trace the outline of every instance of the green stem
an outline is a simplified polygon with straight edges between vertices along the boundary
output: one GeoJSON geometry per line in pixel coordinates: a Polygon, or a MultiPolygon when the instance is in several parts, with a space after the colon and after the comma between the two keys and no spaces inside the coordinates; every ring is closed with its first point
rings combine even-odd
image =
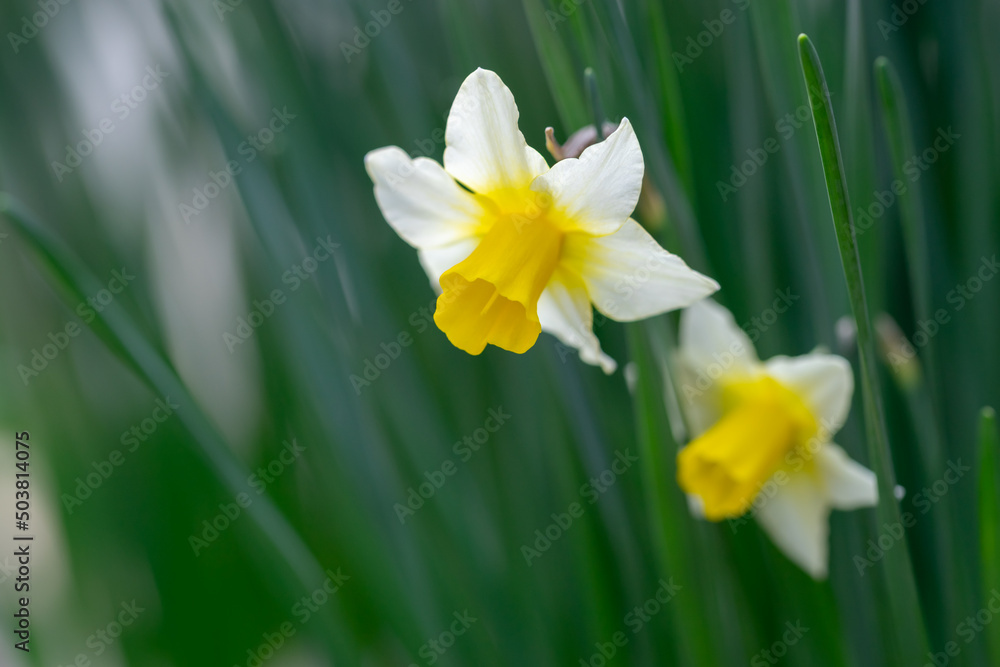
{"type": "MultiPolygon", "coordinates": [[[[878,525],[901,526],[900,510],[894,494],[896,483],[878,379],[875,347],[857,246],[855,228],[834,115],[827,85],[819,57],[809,38],[804,34],[799,37],[800,58],[811,107],[834,224],[854,318],[856,322],[863,405],[870,462],[878,478],[880,499],[877,508],[878,525]]],[[[886,633],[892,632],[895,638],[895,649],[892,653],[898,664],[921,664],[927,652],[927,641],[908,546],[904,541],[886,552],[881,564],[891,615],[884,619],[886,633]]]]}
{"type": "MultiPolygon", "coordinates": [[[[982,567],[982,587],[984,602],[989,602],[993,597],[1000,598],[1000,467],[998,467],[998,450],[1000,450],[1000,435],[998,435],[995,411],[990,407],[984,407],[980,413],[978,491],[980,542],[980,551],[982,567]]],[[[990,664],[1000,664],[1000,623],[991,623],[987,629],[990,664]]]]}

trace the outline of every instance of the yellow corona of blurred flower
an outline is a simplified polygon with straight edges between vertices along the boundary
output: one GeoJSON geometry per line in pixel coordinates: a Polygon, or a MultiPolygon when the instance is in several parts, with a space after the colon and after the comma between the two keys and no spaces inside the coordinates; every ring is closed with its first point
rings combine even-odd
{"type": "Polygon", "coordinates": [[[730,312],[709,299],[688,308],[681,316],[679,363],[683,401],[694,439],[678,454],[678,483],[693,498],[692,506],[712,522],[736,518],[750,512],[787,557],[816,579],[826,578],[828,561],[828,519],[831,508],[847,510],[876,505],[878,496],[875,474],[854,461],[830,439],[846,420],[854,388],[851,365],[840,356],[814,353],[792,358],[780,356],[761,363],[748,336],[737,326],[730,312]]]}
{"type": "Polygon", "coordinates": [[[667,252],[630,216],[638,201],[644,169],[639,143],[627,118],[606,140],[587,148],[579,157],[562,160],[550,168],[543,157],[526,143],[517,125],[518,111],[511,92],[494,72],[477,68],[461,85],[448,117],[445,135],[444,166],[424,157],[413,159],[396,146],[374,150],[364,158],[381,211],[394,230],[418,251],[419,259],[439,294],[434,320],[455,346],[471,354],[480,354],[488,343],[521,354],[533,346],[542,330],[553,334],[565,344],[578,349],[583,360],[612,373],[617,364],[602,351],[592,328],[592,305],[613,320],[632,321],[689,305],[718,290],[718,283],[689,268],[680,258],[667,252]]]}

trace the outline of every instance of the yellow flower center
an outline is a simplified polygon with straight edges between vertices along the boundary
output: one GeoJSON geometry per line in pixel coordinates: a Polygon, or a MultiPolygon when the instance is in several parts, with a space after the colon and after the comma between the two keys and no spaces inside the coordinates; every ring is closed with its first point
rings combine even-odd
{"type": "Polygon", "coordinates": [[[678,482],[685,492],[699,496],[703,502],[706,519],[717,521],[745,514],[767,480],[781,468],[787,454],[808,441],[818,430],[818,425],[810,410],[797,395],[770,377],[727,384],[722,390],[723,416],[715,425],[681,451],[678,457],[678,482]]]}
{"type": "Polygon", "coordinates": [[[539,196],[529,191],[492,193],[486,201],[492,212],[483,226],[490,229],[469,257],[443,274],[440,280],[443,291],[437,302],[434,320],[453,345],[471,354],[480,354],[488,343],[516,353],[524,353],[534,344],[541,330],[537,313],[538,300],[558,264],[564,232],[561,221],[539,196]]]}

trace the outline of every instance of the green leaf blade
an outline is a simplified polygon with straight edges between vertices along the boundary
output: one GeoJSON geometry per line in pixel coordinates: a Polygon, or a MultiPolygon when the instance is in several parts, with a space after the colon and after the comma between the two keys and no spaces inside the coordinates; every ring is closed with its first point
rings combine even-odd
{"type": "MultiPolygon", "coordinates": [[[[978,510],[980,537],[980,551],[982,567],[982,586],[984,602],[988,602],[993,596],[1000,598],[1000,528],[1000,470],[998,470],[998,450],[1000,450],[1000,438],[998,434],[995,410],[989,406],[981,409],[979,429],[978,510]]],[[[989,651],[992,664],[1000,664],[1000,624],[991,624],[987,628],[989,651]]]]}
{"type": "MultiPolygon", "coordinates": [[[[894,525],[900,523],[900,512],[895,497],[895,477],[878,380],[875,349],[846,177],[829,91],[818,54],[808,37],[804,34],[799,37],[800,57],[811,106],[836,233],[856,327],[865,422],[870,462],[878,478],[880,499],[877,509],[878,525],[894,525]]],[[[890,611],[889,619],[882,616],[886,631],[895,630],[895,650],[893,654],[899,664],[920,664],[926,654],[927,641],[908,547],[903,544],[887,552],[882,564],[890,611]]]]}

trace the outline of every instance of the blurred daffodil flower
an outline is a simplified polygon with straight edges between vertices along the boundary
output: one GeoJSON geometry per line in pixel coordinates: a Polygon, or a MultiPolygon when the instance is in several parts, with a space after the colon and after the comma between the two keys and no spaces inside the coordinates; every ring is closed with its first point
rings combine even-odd
{"type": "Polygon", "coordinates": [[[630,215],[639,197],[644,167],[639,143],[627,118],[604,141],[586,148],[578,158],[563,159],[550,168],[543,157],[527,144],[517,125],[519,114],[511,92],[494,72],[477,68],[460,86],[448,118],[445,135],[444,167],[425,157],[412,158],[394,145],[370,152],[364,159],[380,208],[392,228],[417,251],[422,264],[439,294],[434,320],[455,346],[471,354],[480,354],[488,343],[521,354],[533,346],[542,330],[551,333],[565,344],[578,349],[583,360],[613,373],[616,363],[603,352],[593,330],[592,304],[611,319],[630,322],[689,305],[718,290],[718,283],[689,268],[680,258],[665,251],[630,215]]]}
{"type": "Polygon", "coordinates": [[[678,454],[678,482],[692,498],[692,506],[711,521],[734,519],[750,513],[791,560],[816,579],[826,578],[828,562],[828,519],[831,509],[848,510],[874,505],[879,501],[875,474],[851,459],[831,439],[847,418],[853,391],[853,377],[849,363],[840,356],[816,353],[795,357],[778,356],[764,362],[758,360],[752,343],[728,310],[708,299],[685,310],[681,318],[679,365],[683,402],[694,439],[678,454]]]}

